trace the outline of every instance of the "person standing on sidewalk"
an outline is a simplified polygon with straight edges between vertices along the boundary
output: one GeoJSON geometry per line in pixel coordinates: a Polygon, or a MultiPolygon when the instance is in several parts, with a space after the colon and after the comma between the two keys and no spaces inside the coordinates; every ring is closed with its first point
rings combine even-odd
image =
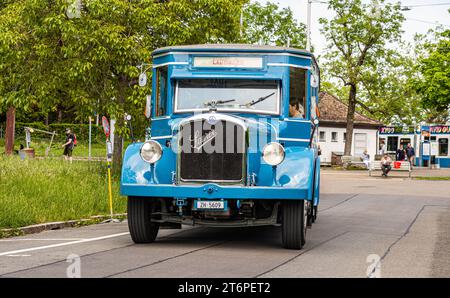
{"type": "Polygon", "coordinates": [[[408,143],[406,150],[406,154],[408,158],[408,160],[410,163],[411,167],[414,166],[415,152],[414,148],[411,145],[411,143],[408,143]]]}
{"type": "Polygon", "coordinates": [[[66,161],[68,160],[71,164],[72,162],[72,154],[74,146],[74,142],[75,138],[73,134],[69,128],[67,128],[66,131],[66,143],[65,143],[61,146],[65,149],[64,150],[63,154],[66,161]]]}

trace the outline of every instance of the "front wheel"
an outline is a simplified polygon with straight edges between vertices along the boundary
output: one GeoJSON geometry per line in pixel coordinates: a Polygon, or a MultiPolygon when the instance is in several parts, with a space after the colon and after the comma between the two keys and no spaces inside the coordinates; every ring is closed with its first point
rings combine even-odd
{"type": "Polygon", "coordinates": [[[308,214],[307,202],[303,200],[297,201],[287,201],[283,203],[282,216],[282,238],[283,246],[288,249],[301,249],[305,243],[306,233],[306,225],[308,214]]]}
{"type": "Polygon", "coordinates": [[[132,240],[136,243],[149,243],[154,242],[158,233],[159,229],[159,223],[151,222],[152,214],[155,210],[156,202],[152,200],[147,198],[137,197],[128,197],[128,225],[130,233],[132,240]]]}

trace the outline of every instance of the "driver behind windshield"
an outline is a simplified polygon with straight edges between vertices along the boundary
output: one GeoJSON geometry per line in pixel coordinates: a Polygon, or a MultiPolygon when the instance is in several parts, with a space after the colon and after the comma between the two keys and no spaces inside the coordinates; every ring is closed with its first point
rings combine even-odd
{"type": "Polygon", "coordinates": [[[299,103],[299,101],[295,99],[291,99],[289,105],[289,117],[296,118],[304,118],[304,110],[303,106],[299,103]]]}

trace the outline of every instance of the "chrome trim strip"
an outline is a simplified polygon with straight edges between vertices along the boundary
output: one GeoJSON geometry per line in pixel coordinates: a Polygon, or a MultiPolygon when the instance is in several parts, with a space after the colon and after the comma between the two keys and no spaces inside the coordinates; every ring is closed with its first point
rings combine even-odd
{"type": "Polygon", "coordinates": [[[168,116],[163,116],[165,117],[151,118],[151,121],[155,121],[162,120],[170,119],[172,117],[168,116]]]}
{"type": "Polygon", "coordinates": [[[291,138],[277,138],[277,140],[281,141],[285,141],[300,142],[307,142],[311,141],[309,139],[305,139],[291,138]]]}
{"type": "Polygon", "coordinates": [[[278,66],[283,67],[287,66],[291,67],[304,69],[311,70],[311,67],[307,66],[302,66],[293,64],[283,63],[267,63],[267,66],[278,66]]]}
{"type": "Polygon", "coordinates": [[[172,135],[164,135],[166,136],[161,136],[151,137],[151,140],[156,140],[163,139],[172,138],[172,135]]]}
{"type": "Polygon", "coordinates": [[[153,64],[152,68],[163,67],[161,66],[172,65],[189,65],[189,63],[187,62],[167,62],[165,63],[154,65],[153,64]]]}
{"type": "Polygon", "coordinates": [[[286,118],[281,121],[291,122],[306,123],[311,123],[311,121],[306,119],[288,119],[286,118]]]}
{"type": "Polygon", "coordinates": [[[260,52],[254,52],[250,51],[242,52],[219,52],[211,51],[206,49],[203,51],[185,52],[181,52],[173,51],[160,54],[153,56],[153,59],[161,57],[168,55],[188,55],[197,54],[202,55],[206,54],[210,55],[212,54],[227,55],[233,54],[252,55],[266,55],[283,56],[287,56],[298,57],[311,60],[312,58],[313,57],[298,54],[288,53],[282,53],[260,52]]]}

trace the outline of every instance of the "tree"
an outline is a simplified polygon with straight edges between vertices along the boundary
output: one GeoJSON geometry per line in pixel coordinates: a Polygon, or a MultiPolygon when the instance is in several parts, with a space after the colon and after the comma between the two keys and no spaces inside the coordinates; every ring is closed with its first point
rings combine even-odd
{"type": "Polygon", "coordinates": [[[243,41],[252,44],[257,44],[261,42],[266,45],[287,46],[303,48],[306,46],[306,29],[305,25],[294,18],[292,10],[289,8],[281,8],[276,4],[267,2],[265,6],[255,2],[244,7],[243,14],[243,41]]]}
{"type": "Polygon", "coordinates": [[[75,5],[65,0],[19,0],[5,7],[6,14],[0,17],[0,32],[5,34],[0,37],[0,54],[7,53],[6,57],[0,58],[0,75],[6,74],[6,80],[0,79],[0,102],[26,109],[33,103],[50,108],[62,102],[70,102],[78,107],[77,111],[83,115],[89,115],[95,110],[99,113],[106,114],[117,120],[114,156],[115,168],[120,168],[122,157],[122,142],[128,131],[123,118],[125,112],[137,118],[141,116],[146,94],[150,94],[150,87],[140,88],[136,85],[139,74],[138,65],[144,62],[151,63],[151,51],[158,47],[181,44],[215,42],[233,42],[239,37],[239,14],[245,1],[219,0],[209,0],[187,1],[180,0],[164,1],[144,0],[138,1],[114,0],[77,0],[81,5],[75,5]]]}
{"type": "Polygon", "coordinates": [[[425,114],[420,104],[420,98],[409,83],[411,78],[417,76],[415,54],[410,50],[415,48],[407,44],[400,45],[394,50],[387,51],[382,59],[379,59],[376,65],[368,65],[363,69],[360,92],[357,100],[357,104],[361,109],[372,117],[384,123],[394,125],[412,125],[420,122],[424,119],[425,114]]]}
{"type": "Polygon", "coordinates": [[[412,83],[415,89],[422,97],[422,104],[423,108],[430,109],[434,119],[429,119],[438,122],[444,122],[450,120],[450,30],[446,30],[442,32],[437,32],[437,42],[427,41],[424,46],[425,52],[419,58],[418,69],[421,75],[412,79],[412,83]]]}
{"type": "Polygon", "coordinates": [[[352,146],[353,130],[358,88],[364,79],[364,70],[370,65],[375,67],[387,51],[387,44],[399,40],[401,24],[404,18],[401,13],[399,4],[388,4],[383,1],[373,1],[371,5],[362,4],[362,0],[330,0],[328,7],[337,14],[330,20],[323,18],[319,20],[322,25],[321,31],[330,43],[329,50],[325,56],[325,71],[331,76],[340,79],[344,85],[349,87],[348,96],[348,106],[346,134],[345,155],[350,155],[352,146]]]}

